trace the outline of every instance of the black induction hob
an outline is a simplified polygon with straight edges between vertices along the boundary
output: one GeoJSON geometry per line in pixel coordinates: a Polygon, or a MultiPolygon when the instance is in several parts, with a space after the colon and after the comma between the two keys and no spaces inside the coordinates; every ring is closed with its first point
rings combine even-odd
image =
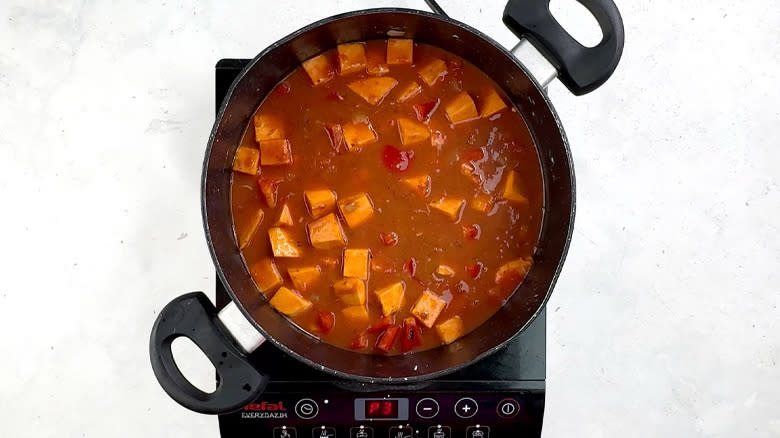
{"type": "MultiPolygon", "coordinates": [[[[258,400],[235,413],[219,417],[220,434],[224,438],[462,438],[510,438],[539,437],[541,433],[545,394],[546,337],[546,315],[544,311],[527,329],[496,354],[453,374],[430,381],[406,385],[374,385],[340,380],[301,363],[279,350],[267,341],[249,356],[259,369],[271,378],[267,388],[258,400]]],[[[218,108],[232,82],[249,60],[243,59],[223,59],[216,64],[216,102],[218,108]]],[[[221,309],[230,301],[222,285],[217,279],[216,296],[217,309],[221,309]]]]}

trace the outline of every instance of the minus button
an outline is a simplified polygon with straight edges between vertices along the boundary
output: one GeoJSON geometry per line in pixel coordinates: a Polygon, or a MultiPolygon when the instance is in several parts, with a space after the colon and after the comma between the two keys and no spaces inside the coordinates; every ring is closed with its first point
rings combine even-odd
{"type": "Polygon", "coordinates": [[[417,402],[416,407],[416,412],[419,417],[423,419],[430,419],[435,417],[439,412],[439,405],[437,401],[431,398],[423,398],[417,402]]]}

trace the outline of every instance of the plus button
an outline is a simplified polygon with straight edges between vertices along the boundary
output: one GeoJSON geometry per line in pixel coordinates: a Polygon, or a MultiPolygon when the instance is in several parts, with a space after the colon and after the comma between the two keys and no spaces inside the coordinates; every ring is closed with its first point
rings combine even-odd
{"type": "Polygon", "coordinates": [[[456,415],[461,418],[472,418],[477,412],[479,407],[476,401],[471,398],[465,397],[457,401],[454,408],[456,415]]]}

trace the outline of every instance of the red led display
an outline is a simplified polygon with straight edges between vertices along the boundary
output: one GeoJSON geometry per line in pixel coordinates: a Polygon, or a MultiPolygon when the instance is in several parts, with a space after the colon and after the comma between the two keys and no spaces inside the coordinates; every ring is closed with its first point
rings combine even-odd
{"type": "Polygon", "coordinates": [[[389,419],[398,417],[398,400],[365,400],[365,417],[369,419],[389,419]]]}

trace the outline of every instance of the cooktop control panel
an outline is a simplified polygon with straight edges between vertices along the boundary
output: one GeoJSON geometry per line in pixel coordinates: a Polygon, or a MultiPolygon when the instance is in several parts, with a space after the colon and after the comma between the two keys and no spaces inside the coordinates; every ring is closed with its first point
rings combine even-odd
{"type": "Polygon", "coordinates": [[[366,394],[340,390],[329,391],[319,388],[310,392],[266,392],[257,400],[236,413],[220,417],[221,436],[263,438],[442,438],[539,437],[544,401],[543,390],[492,391],[478,390],[436,391],[416,390],[366,394]]]}

